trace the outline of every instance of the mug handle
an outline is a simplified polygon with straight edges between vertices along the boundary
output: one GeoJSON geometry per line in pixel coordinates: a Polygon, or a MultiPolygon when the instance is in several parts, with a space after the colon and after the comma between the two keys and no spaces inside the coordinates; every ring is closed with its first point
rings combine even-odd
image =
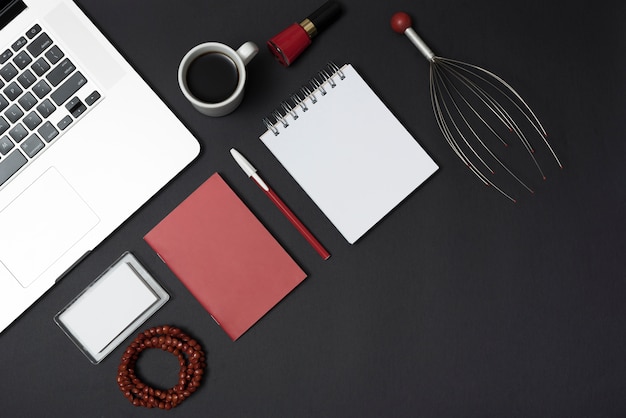
{"type": "Polygon", "coordinates": [[[243,43],[236,52],[240,56],[245,66],[255,57],[258,52],[258,46],[254,43],[250,41],[243,43]]]}

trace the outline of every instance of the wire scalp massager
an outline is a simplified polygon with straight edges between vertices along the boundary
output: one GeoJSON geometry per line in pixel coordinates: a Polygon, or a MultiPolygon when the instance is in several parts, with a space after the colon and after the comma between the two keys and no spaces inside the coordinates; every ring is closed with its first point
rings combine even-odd
{"type": "Polygon", "coordinates": [[[530,139],[539,136],[561,169],[562,165],[548,141],[546,132],[534,113],[518,93],[507,83],[494,73],[472,64],[436,56],[413,29],[410,16],[403,12],[397,12],[391,19],[392,29],[398,33],[405,34],[430,63],[430,93],[433,110],[438,126],[452,150],[485,185],[493,187],[513,202],[517,201],[501,187],[497,186],[493,176],[496,172],[490,165],[500,166],[518,183],[531,193],[535,192],[513,172],[489,146],[493,139],[508,147],[502,127],[520,141],[536,167],[541,177],[545,181],[545,175],[535,155],[535,150],[530,139]]]}

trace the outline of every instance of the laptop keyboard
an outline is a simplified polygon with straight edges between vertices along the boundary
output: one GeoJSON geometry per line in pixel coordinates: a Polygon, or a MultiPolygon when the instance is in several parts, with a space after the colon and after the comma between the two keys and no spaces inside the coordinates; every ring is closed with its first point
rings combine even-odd
{"type": "Polygon", "coordinates": [[[0,187],[8,181],[30,161],[38,156],[61,136],[90,107],[99,102],[101,96],[97,90],[82,94],[81,88],[89,83],[87,78],[55,43],[39,24],[36,24],[22,36],[6,48],[0,55],[0,187]],[[81,100],[76,94],[81,90],[81,100]]]}

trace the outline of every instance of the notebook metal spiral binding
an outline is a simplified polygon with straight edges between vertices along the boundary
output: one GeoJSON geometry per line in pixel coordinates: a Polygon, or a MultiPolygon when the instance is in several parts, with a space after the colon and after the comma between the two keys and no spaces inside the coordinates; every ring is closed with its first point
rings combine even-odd
{"type": "Polygon", "coordinates": [[[310,99],[310,103],[314,105],[318,102],[318,96],[324,96],[328,93],[328,89],[336,88],[337,84],[336,79],[341,80],[345,79],[345,75],[341,69],[335,63],[331,61],[321,70],[296,92],[291,95],[288,99],[284,101],[266,117],[263,120],[264,126],[276,136],[280,134],[279,125],[286,129],[289,125],[288,115],[293,120],[297,120],[302,112],[306,112],[308,109],[307,99],[310,99]]]}

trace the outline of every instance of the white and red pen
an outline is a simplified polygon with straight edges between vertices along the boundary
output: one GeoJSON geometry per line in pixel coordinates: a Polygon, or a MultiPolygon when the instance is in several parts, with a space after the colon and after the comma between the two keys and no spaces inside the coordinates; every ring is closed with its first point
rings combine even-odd
{"type": "Polygon", "coordinates": [[[235,160],[247,176],[251,178],[264,192],[283,214],[302,235],[325,261],[330,257],[330,254],[298,218],[280,198],[261,178],[258,174],[256,169],[243,155],[233,148],[229,151],[235,160]]]}

